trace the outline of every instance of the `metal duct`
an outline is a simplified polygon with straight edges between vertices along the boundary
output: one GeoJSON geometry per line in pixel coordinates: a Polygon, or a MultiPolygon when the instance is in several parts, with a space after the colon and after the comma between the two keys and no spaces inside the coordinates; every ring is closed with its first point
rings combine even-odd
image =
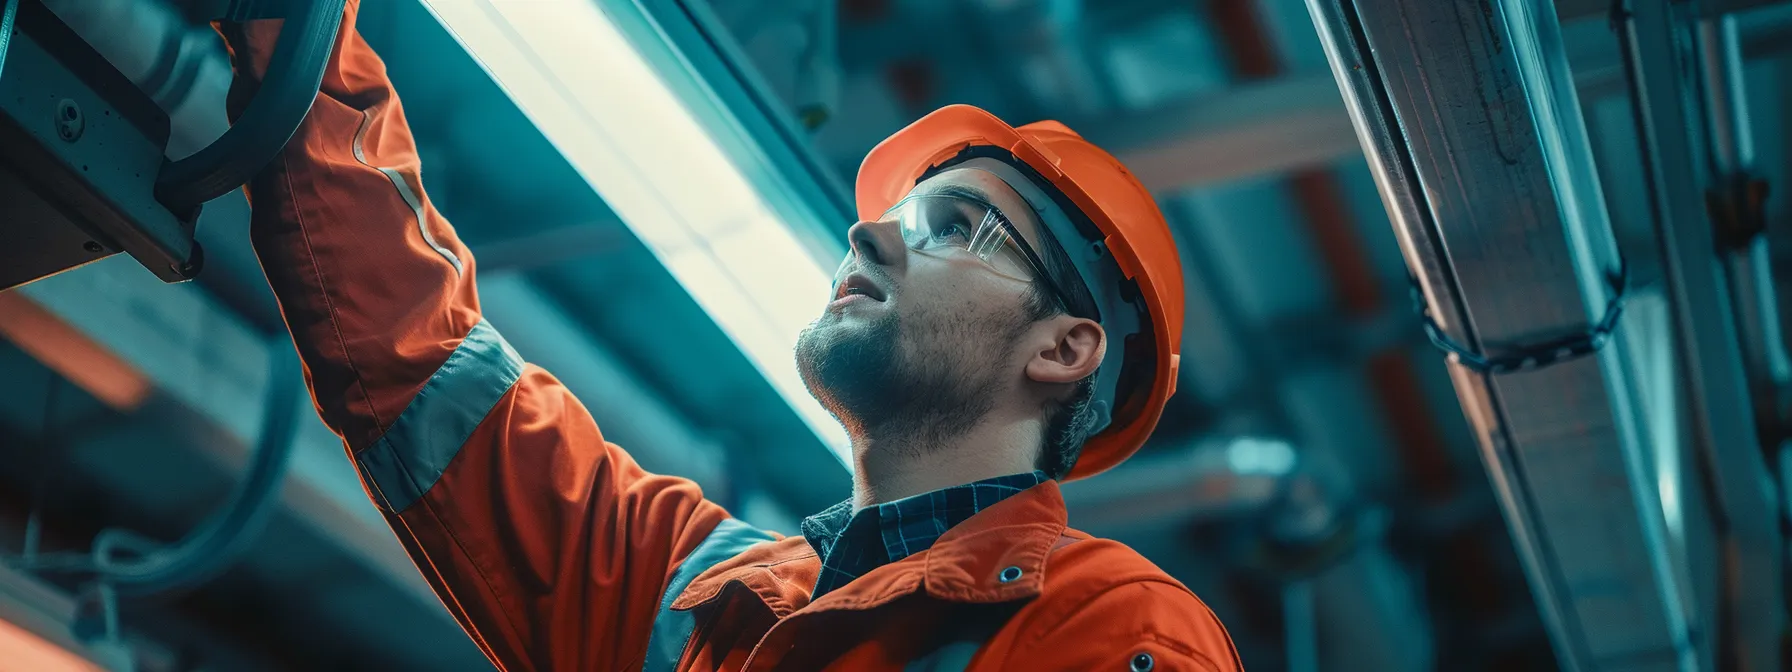
{"type": "Polygon", "coordinates": [[[1687,606],[1692,579],[1670,550],[1638,378],[1627,367],[1634,344],[1623,328],[1597,336],[1624,289],[1610,277],[1621,270],[1553,4],[1542,0],[1498,0],[1478,5],[1430,0],[1308,0],[1308,5],[1408,262],[1440,332],[1464,352],[1449,357],[1453,377],[1560,661],[1566,670],[1688,670],[1714,667],[1710,628],[1687,606]],[[1473,366],[1481,357],[1511,358],[1510,367],[1473,366]]]}

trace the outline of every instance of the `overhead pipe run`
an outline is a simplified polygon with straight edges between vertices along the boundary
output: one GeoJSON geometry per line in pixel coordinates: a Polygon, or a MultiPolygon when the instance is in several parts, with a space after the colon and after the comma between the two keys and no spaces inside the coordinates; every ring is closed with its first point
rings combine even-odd
{"type": "Polygon", "coordinates": [[[1616,318],[1626,288],[1553,3],[1540,0],[1498,0],[1476,6],[1427,0],[1307,0],[1311,14],[1439,343],[1451,346],[1447,361],[1559,660],[1565,670],[1712,669],[1715,664],[1708,628],[1686,605],[1692,579],[1670,546],[1649,452],[1639,381],[1627,367],[1634,346],[1616,318]]]}
{"type": "MultiPolygon", "coordinates": [[[[1659,0],[1627,0],[1615,25],[1623,52],[1674,327],[1693,445],[1700,470],[1712,485],[1712,523],[1719,539],[1718,549],[1692,549],[1694,553],[1715,555],[1720,579],[1717,621],[1710,625],[1718,640],[1717,663],[1727,669],[1764,671],[1781,670],[1780,645],[1787,616],[1783,597],[1783,539],[1776,515],[1778,496],[1763,450],[1736,327],[1738,313],[1759,321],[1760,302],[1739,308],[1721,273],[1723,264],[1713,251],[1727,234],[1712,218],[1706,186],[1735,180],[1737,173],[1713,175],[1714,170],[1746,171],[1749,151],[1744,111],[1723,107],[1736,102],[1740,92],[1727,89],[1722,79],[1707,84],[1721,89],[1704,97],[1712,132],[1711,164],[1701,160],[1698,110],[1685,109],[1695,82],[1688,82],[1679,48],[1691,27],[1684,7],[1659,0]]],[[[1739,260],[1745,288],[1766,265],[1739,260]]],[[[1725,68],[1734,57],[1728,53],[1706,68],[1725,68]]],[[[1764,340],[1762,331],[1744,337],[1764,340]]]]}
{"type": "MultiPolygon", "coordinates": [[[[1736,323],[1755,413],[1770,468],[1777,470],[1781,529],[1792,529],[1792,497],[1787,497],[1792,488],[1792,359],[1788,355],[1766,234],[1769,186],[1757,171],[1744,68],[1744,47],[1739,28],[1740,18],[1732,14],[1698,20],[1696,32],[1712,183],[1707,194],[1725,274],[1736,305],[1736,323]]],[[[1782,547],[1782,567],[1792,575],[1792,547],[1782,547]]],[[[1775,7],[1778,17],[1792,16],[1792,7],[1775,7]]],[[[1792,606],[1792,585],[1782,585],[1788,606],[1792,606]]]]}
{"type": "Polygon", "coordinates": [[[1698,21],[1696,31],[1711,177],[1707,198],[1729,287],[1736,297],[1736,319],[1747,376],[1753,393],[1758,423],[1783,437],[1786,392],[1792,383],[1792,371],[1781,327],[1765,236],[1768,186],[1755,169],[1755,154],[1736,16],[1728,15],[1698,21]]]}

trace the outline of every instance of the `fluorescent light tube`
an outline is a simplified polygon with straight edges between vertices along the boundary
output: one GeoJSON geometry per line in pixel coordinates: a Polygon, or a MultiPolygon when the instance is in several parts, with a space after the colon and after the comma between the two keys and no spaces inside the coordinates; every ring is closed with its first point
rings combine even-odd
{"type": "Polygon", "coordinates": [[[686,106],[713,102],[681,100],[664,78],[686,73],[657,73],[595,0],[426,0],[427,7],[476,59],[728,335],[848,470],[852,468],[846,436],[838,422],[810,396],[796,369],[793,352],[798,336],[828,299],[832,267],[802,244],[767,201],[686,106]]]}

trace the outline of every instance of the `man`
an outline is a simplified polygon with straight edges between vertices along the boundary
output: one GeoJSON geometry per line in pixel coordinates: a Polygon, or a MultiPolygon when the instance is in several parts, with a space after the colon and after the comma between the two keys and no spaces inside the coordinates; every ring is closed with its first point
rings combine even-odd
{"type": "MultiPolygon", "coordinates": [[[[750,670],[789,669],[1234,670],[1239,664],[1223,627],[1188,590],[1128,548],[1069,529],[1056,479],[1086,477],[1126,459],[1147,437],[1173,387],[1182,308],[1180,269],[1166,225],[1145,190],[1113,159],[1054,122],[1015,129],[972,107],[947,107],[891,138],[867,157],[856,185],[860,216],[831,301],[801,340],[796,357],[808,386],[848,429],[856,462],[854,498],[804,521],[802,537],[782,538],[735,520],[687,480],[644,473],[549,373],[523,363],[479,312],[474,260],[424,194],[414,144],[380,61],[353,30],[354,0],[310,116],[281,155],[249,185],[253,240],[299,351],[321,416],[343,438],[371,495],[437,594],[495,665],[516,670],[750,670]]],[[[231,95],[234,116],[256,90],[275,44],[276,24],[221,24],[238,73],[231,95]]]]}

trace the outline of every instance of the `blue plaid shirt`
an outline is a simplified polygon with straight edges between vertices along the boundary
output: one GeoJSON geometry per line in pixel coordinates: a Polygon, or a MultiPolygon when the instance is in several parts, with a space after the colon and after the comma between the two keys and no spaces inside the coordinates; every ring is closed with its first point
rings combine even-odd
{"type": "Polygon", "coordinates": [[[802,520],[801,531],[821,560],[820,573],[811,597],[815,599],[882,565],[897,561],[929,548],[946,531],[992,505],[1047,480],[1046,473],[1036,471],[982,480],[876,505],[854,513],[851,499],[802,520]]]}

